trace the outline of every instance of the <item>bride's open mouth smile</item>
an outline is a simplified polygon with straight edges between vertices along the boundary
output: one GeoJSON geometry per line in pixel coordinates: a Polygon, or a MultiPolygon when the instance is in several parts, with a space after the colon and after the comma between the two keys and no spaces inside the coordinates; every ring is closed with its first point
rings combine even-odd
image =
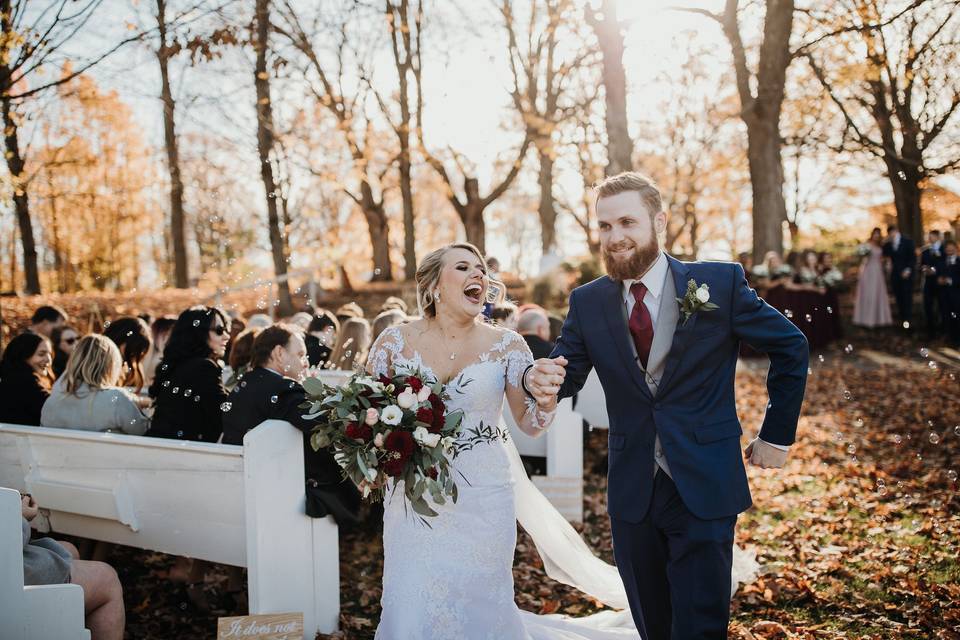
{"type": "Polygon", "coordinates": [[[478,283],[471,283],[464,288],[463,292],[466,299],[472,304],[477,305],[482,303],[483,299],[484,289],[482,285],[478,283]]]}

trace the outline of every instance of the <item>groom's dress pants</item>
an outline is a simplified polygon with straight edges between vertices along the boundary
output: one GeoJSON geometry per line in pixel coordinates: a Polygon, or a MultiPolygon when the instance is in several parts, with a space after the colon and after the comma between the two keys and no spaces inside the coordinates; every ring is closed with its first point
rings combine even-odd
{"type": "Polygon", "coordinates": [[[633,617],[643,640],[726,640],[731,591],[732,553],[736,516],[710,520],[699,519],[686,508],[672,479],[660,470],[656,475],[650,509],[640,523],[631,523],[611,517],[615,559],[626,589],[633,617]]]}

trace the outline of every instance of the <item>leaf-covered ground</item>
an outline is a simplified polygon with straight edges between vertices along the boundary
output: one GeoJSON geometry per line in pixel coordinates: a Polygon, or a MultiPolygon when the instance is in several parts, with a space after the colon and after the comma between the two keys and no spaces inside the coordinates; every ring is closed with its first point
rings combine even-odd
{"type": "MultiPolygon", "coordinates": [[[[927,638],[960,639],[960,513],[956,472],[960,471],[960,361],[893,334],[862,336],[814,359],[797,442],[783,472],[749,470],[755,505],[739,519],[738,543],[757,550],[763,571],[755,583],[743,586],[734,598],[731,637],[740,639],[819,638],[917,639],[927,638]]],[[[169,556],[118,548],[110,558],[122,575],[128,609],[128,639],[212,637],[216,616],[244,613],[223,594],[225,573],[218,569],[208,574],[207,591],[216,609],[212,614],[201,614],[188,603],[181,590],[162,577],[173,561],[169,556]]],[[[378,621],[382,547],[377,534],[351,533],[341,541],[342,630],[336,637],[372,639],[378,621]]],[[[521,532],[514,569],[518,604],[527,610],[585,615],[597,609],[595,603],[545,577],[532,544],[521,532]]],[[[609,527],[605,512],[605,478],[601,470],[606,447],[604,430],[590,433],[586,445],[586,519],[582,530],[587,541],[608,561],[612,561],[609,527]]],[[[750,435],[759,425],[766,401],[764,379],[766,367],[760,362],[743,362],[738,380],[738,403],[745,430],[750,435]]]]}

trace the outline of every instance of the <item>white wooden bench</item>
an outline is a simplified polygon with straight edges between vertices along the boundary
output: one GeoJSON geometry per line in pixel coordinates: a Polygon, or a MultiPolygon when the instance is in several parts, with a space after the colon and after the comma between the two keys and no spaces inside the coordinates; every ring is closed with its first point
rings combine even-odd
{"type": "Polygon", "coordinates": [[[63,584],[36,586],[24,586],[20,493],[14,489],[0,488],[0,638],[7,640],[89,640],[90,634],[84,627],[83,591],[79,585],[63,584]]]}
{"type": "Polygon", "coordinates": [[[0,424],[0,486],[32,493],[54,531],[182,556],[247,567],[250,613],[304,612],[304,638],[312,640],[317,632],[330,633],[336,630],[339,616],[339,563],[337,527],[332,518],[312,519],[304,515],[303,435],[287,422],[270,420],[245,435],[243,446],[181,441],[72,430],[0,424]]]}

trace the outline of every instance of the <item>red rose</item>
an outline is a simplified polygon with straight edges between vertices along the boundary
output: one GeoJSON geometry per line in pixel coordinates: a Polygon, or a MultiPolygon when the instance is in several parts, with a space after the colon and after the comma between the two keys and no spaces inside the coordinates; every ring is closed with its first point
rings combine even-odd
{"type": "Polygon", "coordinates": [[[432,479],[436,479],[438,477],[438,473],[436,468],[434,467],[430,467],[426,472],[428,477],[432,479]]]}
{"type": "Polygon", "coordinates": [[[406,461],[413,453],[415,448],[415,442],[411,433],[401,430],[391,431],[384,441],[384,447],[387,451],[399,453],[402,461],[406,461]]]}
{"type": "Polygon", "coordinates": [[[352,423],[348,424],[345,430],[345,435],[350,438],[361,441],[365,443],[369,442],[373,437],[373,433],[371,427],[365,424],[352,423]]]}
{"type": "Polygon", "coordinates": [[[386,386],[392,384],[393,382],[391,378],[385,375],[381,374],[379,378],[379,382],[386,386]]]}
{"type": "Polygon", "coordinates": [[[433,433],[439,433],[443,428],[445,421],[444,415],[446,407],[440,397],[435,394],[431,394],[429,399],[432,409],[432,426],[427,430],[433,433]]]}
{"type": "Polygon", "coordinates": [[[410,386],[414,393],[419,393],[423,387],[423,383],[421,379],[415,376],[409,376],[406,381],[407,385],[410,386]]]}
{"type": "Polygon", "coordinates": [[[395,478],[401,476],[403,472],[406,460],[394,458],[390,458],[382,464],[382,468],[387,475],[395,478]]]}
{"type": "Polygon", "coordinates": [[[431,408],[426,407],[422,407],[417,410],[416,415],[416,420],[424,423],[428,425],[432,425],[434,421],[434,414],[431,408]]]}

